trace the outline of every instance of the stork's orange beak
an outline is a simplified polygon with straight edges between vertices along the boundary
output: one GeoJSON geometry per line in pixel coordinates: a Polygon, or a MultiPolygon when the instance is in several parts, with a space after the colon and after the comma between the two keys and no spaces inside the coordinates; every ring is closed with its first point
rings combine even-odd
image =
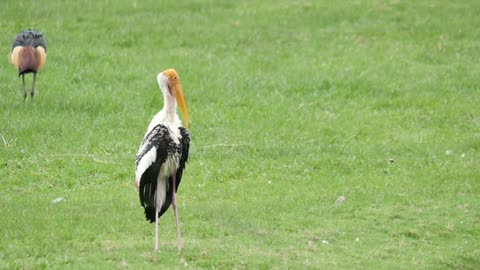
{"type": "Polygon", "coordinates": [[[183,91],[178,73],[173,69],[168,69],[163,72],[163,74],[169,79],[170,87],[173,89],[172,93],[175,97],[178,105],[179,105],[182,112],[185,124],[185,127],[188,128],[189,126],[189,120],[188,111],[184,97],[183,91]]]}
{"type": "Polygon", "coordinates": [[[183,92],[183,90],[180,84],[181,83],[178,83],[175,88],[174,92],[176,92],[174,94],[178,104],[182,112],[185,124],[185,127],[188,128],[189,126],[189,118],[188,111],[184,97],[183,92]]]}

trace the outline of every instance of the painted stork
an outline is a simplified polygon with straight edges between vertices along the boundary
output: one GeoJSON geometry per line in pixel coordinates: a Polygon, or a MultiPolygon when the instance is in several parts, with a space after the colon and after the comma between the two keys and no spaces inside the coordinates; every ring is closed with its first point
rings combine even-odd
{"type": "Polygon", "coordinates": [[[164,105],[161,111],[155,115],[149,125],[136,157],[135,185],[139,193],[140,202],[145,211],[146,219],[151,222],[155,222],[156,233],[155,246],[156,251],[159,247],[159,237],[158,218],[164,214],[172,203],[177,227],[178,247],[179,252],[183,249],[177,204],[176,192],[177,192],[188,157],[190,138],[190,132],[187,130],[189,121],[187,107],[184,99],[183,92],[178,73],[173,69],[169,69],[158,74],[157,81],[164,97],[164,105]],[[179,105],[187,128],[183,127],[181,122],[176,112],[177,108],[177,104],[179,105]]]}
{"type": "Polygon", "coordinates": [[[33,79],[31,93],[32,100],[35,93],[35,85],[36,75],[39,70],[42,69],[46,61],[47,47],[43,34],[37,30],[27,29],[18,34],[15,39],[12,46],[10,59],[12,64],[18,69],[19,74],[22,78],[24,95],[24,100],[26,100],[27,94],[25,86],[25,73],[33,73],[33,79]]]}

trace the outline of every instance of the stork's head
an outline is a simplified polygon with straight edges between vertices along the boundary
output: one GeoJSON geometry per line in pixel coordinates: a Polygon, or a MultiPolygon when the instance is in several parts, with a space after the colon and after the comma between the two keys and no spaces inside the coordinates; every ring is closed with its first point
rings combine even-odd
{"type": "Polygon", "coordinates": [[[189,126],[189,121],[188,112],[186,104],[184,97],[179,75],[174,69],[168,69],[158,74],[157,79],[159,85],[161,89],[165,94],[170,95],[174,97],[182,112],[185,124],[185,128],[189,126]]]}

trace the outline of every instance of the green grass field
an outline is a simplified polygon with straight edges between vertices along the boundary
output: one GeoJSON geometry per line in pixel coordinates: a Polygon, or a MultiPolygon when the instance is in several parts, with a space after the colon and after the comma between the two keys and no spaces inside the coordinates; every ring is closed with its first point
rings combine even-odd
{"type": "Polygon", "coordinates": [[[0,269],[468,269],[480,269],[480,1],[461,1],[201,1],[20,1],[6,0],[0,4],[0,81],[0,269]],[[162,99],[155,75],[173,66],[180,74],[191,119],[192,142],[189,162],[178,194],[185,249],[177,254],[174,215],[170,209],[160,220],[160,252],[154,252],[154,226],[146,222],[134,186],[134,158],[150,119],[162,108],[162,99]],[[37,78],[37,97],[23,102],[21,79],[7,60],[15,34],[28,27],[41,29],[49,46],[46,66],[37,78]],[[335,202],[342,194],[347,199],[339,206],[335,202]]]}

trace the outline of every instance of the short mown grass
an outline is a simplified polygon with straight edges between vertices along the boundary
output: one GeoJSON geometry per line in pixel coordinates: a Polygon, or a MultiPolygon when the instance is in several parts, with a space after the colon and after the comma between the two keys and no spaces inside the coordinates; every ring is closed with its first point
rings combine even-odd
{"type": "Polygon", "coordinates": [[[0,11],[0,54],[6,57],[0,68],[0,268],[9,269],[322,269],[478,269],[480,265],[480,112],[480,62],[480,4],[475,1],[440,2],[390,1],[184,1],[121,1],[86,2],[30,1],[3,1],[0,11]],[[192,141],[189,163],[178,194],[185,249],[177,254],[174,216],[169,211],[160,221],[161,250],[154,253],[154,227],[145,221],[134,187],[134,157],[150,119],[163,105],[155,77],[157,73],[172,66],[179,71],[190,112],[192,141]],[[30,26],[44,32],[49,46],[46,67],[37,77],[37,97],[23,102],[20,80],[6,58],[15,34],[30,26]],[[341,196],[346,196],[342,205],[334,202],[341,196]]]}

